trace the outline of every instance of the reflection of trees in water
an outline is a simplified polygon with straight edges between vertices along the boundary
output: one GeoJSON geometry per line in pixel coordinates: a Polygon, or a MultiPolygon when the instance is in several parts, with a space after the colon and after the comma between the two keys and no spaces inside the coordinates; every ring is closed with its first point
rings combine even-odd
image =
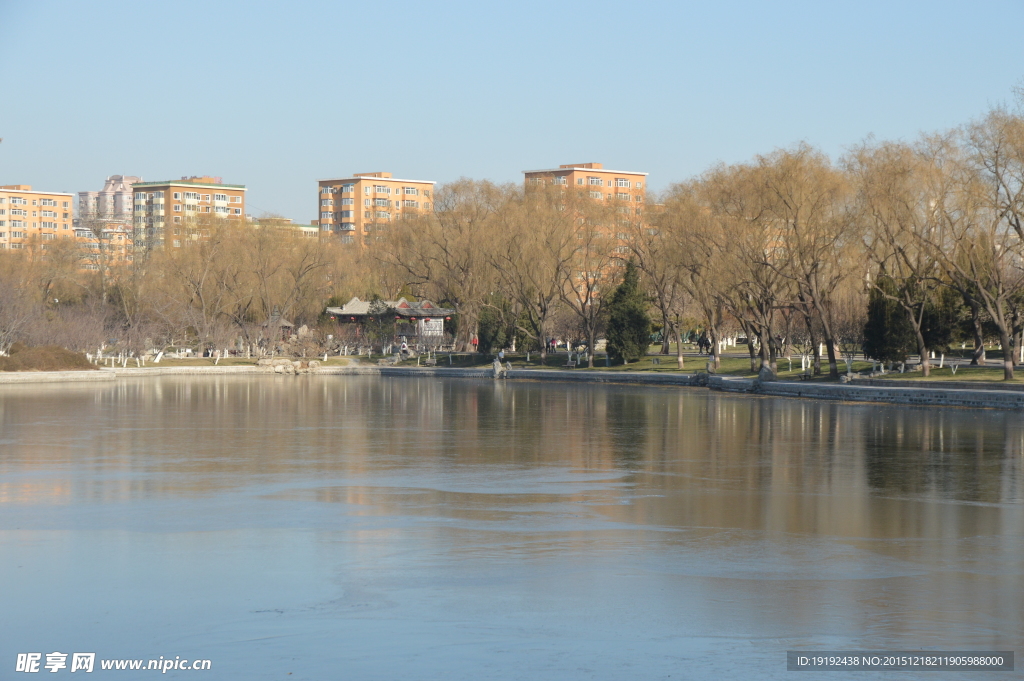
{"type": "Polygon", "coordinates": [[[1007,474],[1013,479],[1012,470],[1018,468],[1024,434],[1017,414],[1006,412],[895,407],[875,407],[868,418],[863,419],[865,475],[870,488],[904,494],[919,494],[934,490],[944,497],[970,501],[996,502],[1005,500],[1003,482],[1007,474]]]}
{"type": "Polygon", "coordinates": [[[737,396],[698,390],[507,381],[482,381],[338,376],[301,378],[171,378],[118,382],[113,385],[13,391],[0,401],[0,429],[24,434],[8,447],[1,471],[16,472],[17,466],[60,465],[69,457],[141,473],[66,491],[73,497],[126,498],[174,490],[209,491],[234,486],[249,476],[294,475],[311,470],[323,475],[355,475],[384,468],[421,467],[465,471],[481,466],[555,466],[579,470],[631,472],[624,483],[690,495],[688,516],[713,524],[743,509],[742,525],[774,519],[788,527],[794,518],[859,513],[864,509],[833,509],[820,495],[843,495],[848,500],[870,491],[986,502],[1020,500],[1024,428],[1017,413],[863,405],[737,396]],[[35,446],[32,432],[75,444],[73,453],[67,446],[35,446]],[[709,490],[735,494],[728,502],[710,496],[709,490]],[[41,414],[57,415],[36,427],[41,414]]]}

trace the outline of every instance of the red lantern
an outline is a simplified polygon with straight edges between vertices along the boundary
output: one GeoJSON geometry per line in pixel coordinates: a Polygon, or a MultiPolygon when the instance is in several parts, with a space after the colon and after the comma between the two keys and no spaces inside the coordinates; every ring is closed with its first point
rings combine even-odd
{"type": "Polygon", "coordinates": [[[350,317],[351,321],[356,321],[356,318],[354,317],[350,317]]]}

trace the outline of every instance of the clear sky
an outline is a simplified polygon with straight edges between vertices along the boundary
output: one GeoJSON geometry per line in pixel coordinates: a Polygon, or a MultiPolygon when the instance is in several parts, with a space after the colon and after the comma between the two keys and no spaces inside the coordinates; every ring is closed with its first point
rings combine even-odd
{"type": "Polygon", "coordinates": [[[316,179],[387,170],[396,177],[447,182],[463,176],[519,182],[521,171],[596,160],[609,168],[650,172],[650,187],[658,191],[721,162],[736,162],[805,140],[834,156],[871,134],[885,140],[958,125],[1011,98],[1024,73],[1019,34],[1024,22],[1024,1],[962,2],[585,2],[362,2],[227,0],[152,2],[0,0],[0,184],[24,183],[55,191],[99,190],[107,174],[141,175],[147,182],[208,173],[249,187],[249,213],[277,213],[306,223],[316,215],[316,179]]]}

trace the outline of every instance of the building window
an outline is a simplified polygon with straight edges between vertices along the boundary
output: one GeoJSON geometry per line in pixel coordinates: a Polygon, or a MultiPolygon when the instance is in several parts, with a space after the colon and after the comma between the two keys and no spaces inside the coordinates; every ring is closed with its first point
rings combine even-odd
{"type": "Polygon", "coordinates": [[[181,241],[179,240],[174,240],[173,242],[173,246],[176,247],[180,247],[181,245],[181,241]]]}
{"type": "Polygon", "coordinates": [[[324,220],[328,220],[332,219],[332,213],[330,212],[322,212],[321,215],[321,219],[324,220]]]}
{"type": "Polygon", "coordinates": [[[621,187],[630,188],[630,182],[628,179],[618,178],[615,181],[615,187],[621,187]]]}
{"type": "Polygon", "coordinates": [[[333,200],[331,199],[322,199],[320,203],[321,206],[333,206],[333,200]]]}
{"type": "Polygon", "coordinates": [[[242,201],[242,197],[240,196],[230,196],[229,198],[229,202],[232,203],[241,203],[242,201]]]}
{"type": "Polygon", "coordinates": [[[375,218],[389,220],[390,218],[390,213],[386,211],[375,211],[375,218]]]}
{"type": "Polygon", "coordinates": [[[596,191],[590,191],[589,194],[591,198],[597,199],[601,199],[603,196],[602,192],[596,191]]]}
{"type": "Polygon", "coordinates": [[[404,194],[409,195],[418,195],[419,193],[418,189],[413,187],[404,187],[404,194]]]}
{"type": "Polygon", "coordinates": [[[232,210],[232,214],[237,215],[241,215],[242,211],[240,208],[233,208],[232,210]]]}
{"type": "Polygon", "coordinates": [[[221,201],[226,202],[227,200],[227,196],[223,194],[215,194],[214,196],[214,200],[217,201],[221,201]]]}
{"type": "Polygon", "coordinates": [[[199,200],[199,194],[196,192],[184,192],[184,196],[185,200],[199,200]]]}
{"type": "Polygon", "coordinates": [[[636,188],[639,189],[643,188],[643,183],[641,182],[636,182],[635,185],[636,188]]]}
{"type": "Polygon", "coordinates": [[[390,199],[382,199],[378,198],[374,200],[374,205],[380,207],[390,207],[391,203],[390,199]]]}
{"type": "Polygon", "coordinates": [[[174,200],[180,200],[181,196],[181,193],[179,192],[174,192],[172,195],[174,200]]]}
{"type": "Polygon", "coordinates": [[[626,201],[630,201],[630,194],[621,192],[620,192],[616,194],[616,198],[619,200],[626,201]]]}
{"type": "Polygon", "coordinates": [[[596,186],[603,186],[603,182],[601,178],[597,177],[589,177],[589,175],[587,179],[589,185],[596,186]]]}
{"type": "Polygon", "coordinates": [[[346,244],[350,244],[354,242],[354,236],[352,235],[342,235],[340,239],[342,243],[346,244]]]}
{"type": "Polygon", "coordinates": [[[379,185],[374,185],[374,192],[379,193],[390,194],[391,192],[390,187],[379,185]]]}
{"type": "Polygon", "coordinates": [[[354,218],[354,211],[352,210],[342,210],[344,211],[340,211],[340,217],[343,218],[354,218]]]}
{"type": "Polygon", "coordinates": [[[430,210],[430,204],[429,202],[425,202],[423,205],[424,209],[426,210],[430,210]]]}
{"type": "Polygon", "coordinates": [[[354,192],[354,186],[356,185],[349,183],[351,184],[348,184],[342,185],[341,189],[342,193],[350,193],[354,192]]]}
{"type": "Polygon", "coordinates": [[[180,224],[181,222],[181,217],[179,216],[174,216],[173,219],[174,222],[180,224]]]}
{"type": "Polygon", "coordinates": [[[418,202],[414,200],[405,200],[403,203],[404,206],[409,207],[418,208],[418,202]]]}
{"type": "Polygon", "coordinates": [[[372,215],[371,211],[365,211],[364,214],[364,218],[366,219],[370,219],[372,215]]]}
{"type": "Polygon", "coordinates": [[[350,206],[354,204],[354,199],[352,198],[342,198],[341,201],[341,205],[346,206],[344,205],[348,205],[350,206]]]}
{"type": "Polygon", "coordinates": [[[368,207],[372,205],[372,203],[371,199],[364,199],[364,206],[368,207]]]}

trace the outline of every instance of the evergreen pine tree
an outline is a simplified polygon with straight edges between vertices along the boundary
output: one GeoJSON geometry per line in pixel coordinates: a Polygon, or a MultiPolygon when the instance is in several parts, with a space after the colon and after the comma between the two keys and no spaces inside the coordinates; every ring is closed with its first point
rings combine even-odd
{"type": "Polygon", "coordinates": [[[618,286],[612,296],[609,306],[609,319],[606,337],[608,352],[613,359],[621,360],[625,363],[638,360],[645,355],[650,343],[651,320],[647,313],[647,304],[646,297],[640,286],[638,270],[631,260],[627,263],[622,283],[618,286]]]}
{"type": "Polygon", "coordinates": [[[895,296],[899,290],[893,280],[882,273],[879,277],[876,287],[871,290],[868,303],[867,320],[864,329],[864,351],[866,356],[881,362],[905,362],[908,354],[915,348],[915,339],[914,332],[903,308],[888,296],[895,296]]]}

